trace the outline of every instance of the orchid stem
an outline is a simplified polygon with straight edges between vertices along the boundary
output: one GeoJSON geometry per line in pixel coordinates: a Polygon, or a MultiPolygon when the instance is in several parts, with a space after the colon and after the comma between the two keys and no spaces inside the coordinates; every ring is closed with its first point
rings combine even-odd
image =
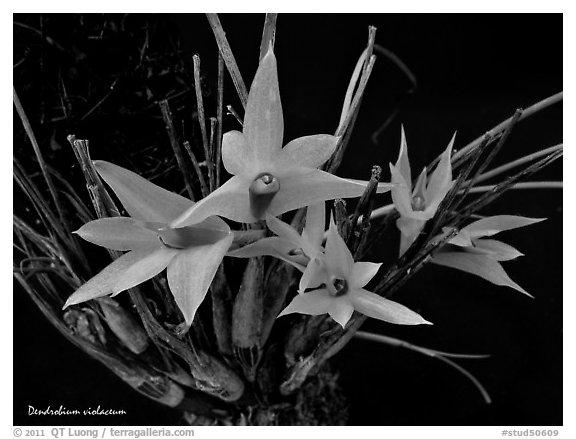
{"type": "Polygon", "coordinates": [[[192,150],[189,142],[185,141],[183,144],[185,149],[187,152],[190,159],[192,163],[199,180],[203,197],[207,197],[209,195],[210,191],[207,185],[203,174],[198,161],[195,155],[192,150]]]}
{"type": "Polygon", "coordinates": [[[194,71],[194,81],[197,105],[199,123],[200,125],[206,165],[208,170],[208,175],[210,191],[213,191],[215,183],[212,162],[212,156],[209,147],[205,116],[201,85],[200,74],[200,58],[196,53],[193,57],[194,71]]]}
{"type": "Polygon", "coordinates": [[[218,68],[217,91],[217,128],[215,148],[215,157],[214,162],[216,174],[216,187],[220,187],[221,175],[221,154],[223,131],[223,111],[224,103],[223,105],[224,73],[224,61],[220,52],[218,52],[218,68]]]}
{"type": "Polygon", "coordinates": [[[276,29],[277,13],[266,13],[263,31],[260,48],[260,56],[259,58],[261,61],[268,51],[269,47],[274,46],[276,29]]]}
{"type": "Polygon", "coordinates": [[[231,49],[217,14],[213,13],[207,13],[206,15],[216,39],[220,52],[224,60],[228,70],[231,76],[241,102],[244,108],[246,108],[248,97],[248,93],[244,82],[241,76],[238,66],[231,49]]]}
{"type": "Polygon", "coordinates": [[[159,101],[159,103],[169,139],[174,152],[177,163],[182,174],[187,191],[191,200],[195,201],[192,187],[192,183],[190,179],[190,174],[187,170],[187,167],[179,144],[177,140],[176,133],[174,126],[171,112],[169,106],[168,101],[166,99],[159,101]]]}
{"type": "MultiPolygon", "coordinates": [[[[475,183],[479,183],[499,175],[509,170],[547,155],[563,148],[563,144],[559,144],[536,152],[525,156],[505,164],[495,168],[480,175],[476,178],[475,183]]],[[[468,184],[471,182],[469,180],[464,184],[468,184]]]]}
{"type": "MultiPolygon", "coordinates": [[[[518,122],[563,100],[563,92],[560,92],[540,101],[524,110],[522,114],[518,119],[518,122]]],[[[484,136],[481,136],[476,139],[454,154],[452,158],[453,161],[458,159],[480,144],[484,136]]],[[[514,116],[512,116],[494,127],[487,133],[494,137],[503,131],[513,122],[514,116]]]]}
{"type": "MultiPolygon", "coordinates": [[[[510,187],[510,189],[563,189],[563,182],[559,181],[540,181],[538,182],[529,182],[517,183],[510,187]]],[[[477,186],[470,189],[469,193],[479,193],[488,192],[494,189],[498,185],[487,185],[483,186],[477,186]]]]}

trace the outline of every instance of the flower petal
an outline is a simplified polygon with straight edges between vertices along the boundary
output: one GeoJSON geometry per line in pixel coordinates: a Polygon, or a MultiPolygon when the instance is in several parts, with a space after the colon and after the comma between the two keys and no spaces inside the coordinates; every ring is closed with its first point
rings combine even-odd
{"type": "Polygon", "coordinates": [[[398,158],[396,163],[396,167],[403,178],[407,184],[407,189],[410,193],[412,188],[411,186],[412,182],[411,171],[408,155],[407,145],[404,128],[405,127],[401,126],[401,144],[398,158]]]}
{"type": "Polygon", "coordinates": [[[121,256],[106,267],[99,273],[86,282],[67,299],[64,308],[96,298],[111,294],[115,292],[114,287],[124,275],[129,268],[141,261],[154,251],[156,247],[150,247],[132,251],[121,256]]]}
{"type": "Polygon", "coordinates": [[[177,255],[180,250],[172,249],[165,247],[158,247],[136,262],[125,270],[118,281],[113,286],[113,296],[125,290],[136,286],[152,278],[164,270],[173,258],[177,255]]]}
{"type": "Polygon", "coordinates": [[[233,130],[228,132],[223,135],[222,146],[222,161],[227,172],[233,175],[240,175],[247,176],[247,178],[255,178],[253,174],[257,172],[252,151],[248,145],[245,137],[241,132],[233,130]]]}
{"type": "Polygon", "coordinates": [[[306,222],[302,233],[303,249],[306,254],[311,258],[315,256],[321,251],[321,248],[324,237],[326,221],[325,218],[325,202],[315,204],[307,206],[306,217],[306,222]]]}
{"type": "Polygon", "coordinates": [[[331,217],[329,231],[328,229],[325,250],[325,256],[326,268],[331,274],[348,281],[349,283],[351,277],[354,264],[354,260],[352,255],[338,231],[335,223],[333,217],[331,217]]]}
{"type": "Polygon", "coordinates": [[[305,257],[296,255],[292,256],[288,255],[290,251],[294,250],[294,243],[278,237],[270,237],[261,239],[253,243],[228,252],[227,256],[242,258],[250,258],[260,256],[272,256],[282,260],[292,265],[296,268],[303,272],[307,262],[305,257]]]}
{"type": "Polygon", "coordinates": [[[248,189],[251,182],[239,176],[234,176],[226,182],[226,183],[190,208],[172,222],[169,227],[182,227],[198,223],[213,215],[219,215],[234,221],[250,223],[258,220],[252,214],[250,208],[250,202],[248,189]]]}
{"type": "Polygon", "coordinates": [[[74,233],[78,234],[83,239],[94,244],[110,249],[121,251],[133,250],[158,244],[158,238],[155,232],[145,227],[138,221],[131,218],[123,217],[113,217],[94,220],[87,223],[74,233]]]}
{"type": "Polygon", "coordinates": [[[470,224],[463,228],[462,230],[468,233],[472,238],[476,238],[486,236],[491,236],[500,232],[526,226],[545,220],[545,218],[531,218],[509,215],[498,215],[481,219],[470,224]]]}
{"type": "Polygon", "coordinates": [[[319,315],[327,313],[331,306],[334,299],[325,289],[320,289],[304,294],[297,294],[290,303],[278,316],[279,317],[293,313],[297,313],[311,315],[319,315]]]}
{"type": "Polygon", "coordinates": [[[294,244],[294,248],[301,248],[301,236],[293,227],[277,218],[267,214],[266,221],[267,227],[274,233],[280,237],[294,244]]]}
{"type": "Polygon", "coordinates": [[[308,263],[299,283],[299,292],[304,293],[306,289],[311,288],[316,288],[328,281],[327,276],[324,265],[322,262],[321,258],[315,258],[317,257],[311,259],[308,263]]]}
{"type": "Polygon", "coordinates": [[[521,287],[512,280],[509,277],[499,262],[484,255],[461,252],[438,252],[432,257],[431,262],[441,265],[457,269],[472,274],[479,276],[488,281],[494,284],[502,286],[507,286],[531,297],[533,297],[521,287]]]}
{"type": "Polygon", "coordinates": [[[188,248],[179,252],[168,265],[167,274],[168,283],[176,303],[183,315],[187,325],[191,325],[197,310],[204,299],[216,272],[233,239],[233,235],[231,234],[213,244],[188,248]]]}
{"type": "Polygon", "coordinates": [[[439,205],[450,189],[452,185],[452,176],[451,155],[452,149],[455,139],[455,133],[441,157],[440,161],[432,173],[427,187],[426,194],[427,206],[426,211],[430,211],[432,214],[435,213],[439,205]]]}
{"type": "Polygon", "coordinates": [[[398,168],[391,164],[390,163],[391,181],[395,186],[391,190],[391,196],[395,207],[401,216],[407,216],[412,214],[413,210],[411,204],[411,183],[405,180],[398,168]]]}
{"type": "Polygon", "coordinates": [[[260,164],[272,163],[279,154],[283,143],[283,117],[279,91],[276,59],[271,47],[261,61],[250,89],[244,119],[243,132],[256,162],[260,164]]]}
{"type": "Polygon", "coordinates": [[[100,175],[112,189],[126,210],[132,218],[152,222],[159,222],[168,223],[194,204],[191,200],[157,186],[139,175],[124,168],[105,161],[93,161],[94,165],[100,175]]]}
{"type": "Polygon", "coordinates": [[[396,302],[386,299],[364,289],[359,289],[350,291],[350,299],[355,310],[369,317],[395,324],[409,325],[432,324],[422,318],[419,314],[396,302]]]}
{"type": "Polygon", "coordinates": [[[347,297],[340,297],[334,299],[330,308],[328,312],[331,317],[339,324],[344,328],[350,319],[354,311],[354,307],[352,305],[349,301],[347,297]]]}
{"type": "Polygon", "coordinates": [[[306,206],[337,198],[351,198],[361,196],[365,189],[367,183],[360,183],[340,178],[329,173],[317,169],[313,170],[308,170],[304,173],[280,178],[280,189],[273,199],[268,209],[268,213],[274,216],[277,216],[286,212],[306,206]]]}
{"type": "Polygon", "coordinates": [[[498,261],[504,261],[516,259],[518,257],[523,256],[523,254],[513,247],[505,243],[496,240],[488,239],[478,239],[474,241],[474,246],[466,249],[468,251],[472,253],[480,253],[498,261]]]}
{"type": "Polygon", "coordinates": [[[281,151],[276,166],[279,170],[284,169],[289,169],[293,167],[318,168],[326,162],[333,154],[339,138],[332,135],[322,134],[317,135],[305,136],[290,141],[281,151]]]}
{"type": "Polygon", "coordinates": [[[352,272],[351,288],[361,288],[368,284],[372,278],[376,275],[382,264],[383,263],[361,262],[356,262],[353,267],[352,272]]]}
{"type": "Polygon", "coordinates": [[[417,238],[424,227],[426,223],[426,220],[423,220],[406,217],[401,217],[397,219],[396,224],[401,233],[400,242],[400,247],[399,256],[403,255],[417,238]]]}

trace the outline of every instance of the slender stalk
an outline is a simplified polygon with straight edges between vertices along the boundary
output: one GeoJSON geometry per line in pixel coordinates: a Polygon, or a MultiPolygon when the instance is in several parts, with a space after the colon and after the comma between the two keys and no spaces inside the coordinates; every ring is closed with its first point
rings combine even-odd
{"type": "Polygon", "coordinates": [[[349,139],[349,129],[357,116],[362,98],[376,59],[376,58],[373,54],[368,61],[367,67],[363,72],[357,91],[351,104],[343,125],[338,128],[336,134],[339,138],[334,154],[325,166],[328,172],[332,173],[339,167],[349,139]]]}
{"type": "MultiPolygon", "coordinates": [[[[536,152],[525,156],[495,168],[480,175],[476,178],[475,183],[479,183],[485,181],[524,164],[525,164],[563,148],[563,144],[559,144],[536,152]]],[[[466,184],[470,184],[470,181],[467,181],[466,184]]]]}
{"type": "Polygon", "coordinates": [[[13,86],[13,101],[19,116],[21,120],[27,135],[31,143],[41,171],[50,193],[60,220],[67,230],[70,229],[54,184],[47,170],[47,167],[31,125],[26,115],[15,88],[13,86]]]}
{"type": "Polygon", "coordinates": [[[195,201],[190,174],[188,171],[176,134],[171,113],[168,102],[165,98],[159,102],[159,104],[166,127],[166,130],[178,164],[178,166],[183,176],[184,182],[189,196],[192,201],[195,201]]]}
{"type": "Polygon", "coordinates": [[[223,102],[224,76],[224,61],[220,51],[218,54],[218,69],[217,92],[217,129],[215,151],[215,157],[214,161],[216,170],[216,187],[220,187],[221,175],[221,154],[223,130],[223,110],[224,106],[223,102]]]}
{"type": "MultiPolygon", "coordinates": [[[[525,109],[517,121],[523,120],[563,100],[563,92],[560,92],[540,101],[525,109]]],[[[480,145],[483,135],[468,144],[453,155],[452,159],[453,161],[457,160],[472,149],[480,145]]],[[[514,116],[512,116],[494,127],[487,133],[494,137],[506,129],[513,120],[514,116]]]]}
{"type": "Polygon", "coordinates": [[[211,192],[215,190],[218,186],[216,180],[215,165],[214,161],[215,157],[215,147],[216,143],[215,139],[216,133],[217,119],[214,117],[210,117],[210,124],[209,147],[209,152],[211,157],[210,160],[210,164],[211,176],[209,172],[211,192]]]}
{"type": "Polygon", "coordinates": [[[265,56],[270,46],[274,47],[276,29],[277,13],[266,13],[265,21],[263,31],[260,48],[260,61],[265,56]]]}
{"type": "Polygon", "coordinates": [[[213,13],[207,13],[206,15],[215,37],[221,54],[225,62],[227,68],[231,76],[241,102],[244,108],[246,108],[248,96],[247,89],[241,75],[237,64],[217,14],[213,13]]]}
{"type": "Polygon", "coordinates": [[[201,188],[202,195],[205,197],[209,195],[210,191],[206,183],[205,179],[198,161],[195,155],[192,150],[188,140],[183,143],[185,149],[187,152],[190,158],[196,173],[198,176],[201,188]]]}
{"type": "MultiPolygon", "coordinates": [[[[540,181],[536,182],[529,182],[517,183],[511,186],[509,189],[563,189],[563,182],[559,181],[540,181]]],[[[494,190],[498,185],[486,185],[484,186],[477,186],[471,189],[470,189],[469,193],[479,193],[488,192],[494,190]]]]}
{"type": "Polygon", "coordinates": [[[204,151],[206,166],[208,170],[208,175],[210,191],[213,191],[215,185],[214,172],[212,164],[212,154],[209,145],[206,124],[203,100],[200,76],[200,58],[196,53],[193,57],[194,71],[194,80],[196,97],[197,103],[198,117],[201,130],[202,140],[204,151]]]}

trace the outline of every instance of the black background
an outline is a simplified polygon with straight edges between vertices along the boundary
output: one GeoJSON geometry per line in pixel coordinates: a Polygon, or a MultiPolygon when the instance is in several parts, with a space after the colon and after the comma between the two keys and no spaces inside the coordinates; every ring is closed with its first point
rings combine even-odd
{"type": "MultiPolygon", "coordinates": [[[[340,176],[368,178],[371,165],[395,161],[398,152],[400,123],[406,128],[413,174],[443,150],[455,130],[458,149],[513,113],[516,108],[525,107],[562,89],[562,15],[287,14],[279,16],[275,49],[285,121],[285,139],[335,130],[348,80],[367,39],[367,25],[378,26],[376,42],[396,53],[413,71],[419,85],[412,95],[404,96],[410,84],[390,61],[378,58],[340,176]],[[396,107],[400,110],[391,125],[373,145],[371,135],[396,107]]],[[[417,275],[396,298],[436,324],[432,327],[399,327],[371,321],[363,329],[398,337],[428,347],[452,352],[492,354],[488,360],[459,360],[486,386],[494,402],[488,406],[465,377],[436,360],[408,351],[355,339],[335,358],[350,402],[351,425],[562,425],[562,194],[557,189],[510,192],[483,213],[548,217],[547,222],[503,234],[501,238],[527,255],[504,265],[509,275],[536,297],[534,301],[510,289],[497,287],[478,278],[446,268],[429,266],[417,275]]],[[[93,157],[126,163],[126,149],[153,145],[170,152],[157,107],[142,111],[142,117],[123,114],[123,91],[131,87],[128,72],[134,55],[117,35],[106,30],[107,15],[85,16],[100,32],[92,40],[68,27],[72,16],[44,17],[44,31],[71,53],[109,53],[99,47],[114,48],[114,57],[102,56],[88,69],[82,57],[50,56],[52,45],[43,45],[34,32],[15,25],[15,63],[26,58],[14,71],[14,81],[31,121],[45,138],[62,142],[68,132],[91,139],[93,157]],[[68,72],[78,63],[71,81],[98,71],[102,78],[123,75],[117,89],[88,119],[39,124],[41,104],[35,86],[58,88],[51,62],[68,72]],[[46,49],[43,66],[34,55],[46,49]]],[[[95,424],[157,425],[179,423],[177,415],[137,394],[99,364],[72,346],[50,326],[22,291],[14,289],[14,424],[95,424]],[[128,415],[116,417],[28,417],[28,405],[40,408],[64,406],[70,409],[101,408],[125,409],[128,415]]],[[[208,94],[215,83],[215,44],[208,24],[202,15],[127,16],[132,24],[152,22],[157,26],[151,46],[168,52],[177,47],[191,77],[191,57],[195,52],[201,55],[208,94]]],[[[562,141],[562,107],[558,105],[519,124],[497,162],[501,163],[562,141]]],[[[263,15],[225,14],[220,17],[247,85],[256,71],[263,15]]],[[[41,145],[65,173],[71,168],[72,152],[47,141],[41,145]]],[[[560,162],[534,177],[539,180],[561,180],[562,173],[560,162]]],[[[15,21],[38,28],[39,15],[15,15],[15,21]]],[[[375,261],[397,243],[393,237],[369,259],[375,261]]],[[[225,101],[239,108],[231,83],[227,83],[225,101]]],[[[14,146],[17,153],[22,154],[23,135],[14,146]]],[[[155,98],[162,98],[162,85],[155,88],[155,98]]],[[[230,117],[226,129],[237,128],[230,117]]],[[[181,99],[193,101],[193,91],[181,99]]],[[[213,104],[213,95],[208,96],[207,107],[213,104]]]]}

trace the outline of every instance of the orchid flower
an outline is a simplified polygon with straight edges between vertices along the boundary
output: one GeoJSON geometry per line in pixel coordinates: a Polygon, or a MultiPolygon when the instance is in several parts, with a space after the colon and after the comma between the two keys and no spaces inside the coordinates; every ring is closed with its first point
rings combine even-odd
{"type": "MultiPolygon", "coordinates": [[[[222,147],[222,158],[224,166],[232,176],[226,183],[190,208],[170,224],[173,228],[197,223],[212,215],[218,215],[239,222],[251,223],[266,218],[267,213],[273,217],[292,210],[330,199],[357,197],[365,191],[366,183],[341,178],[317,169],[331,157],[337,145],[338,137],[322,134],[297,138],[282,148],[284,124],[280,99],[275,56],[271,47],[262,59],[249,92],[242,132],[232,131],[224,133],[222,147]]],[[[391,184],[379,185],[379,193],[390,190],[391,184]]]]}
{"type": "MultiPolygon", "coordinates": [[[[324,238],[325,224],[325,206],[323,202],[307,207],[306,220],[301,236],[293,227],[277,218],[268,215],[266,221],[268,228],[278,236],[263,238],[255,242],[235,250],[229,251],[228,256],[246,258],[268,255],[278,258],[292,265],[302,272],[307,274],[307,267],[318,263],[318,259],[323,253],[322,243],[324,238]]],[[[321,281],[317,283],[308,278],[311,274],[309,269],[307,276],[302,276],[300,290],[307,289],[303,282],[310,282],[320,285],[321,281]]]]}
{"type": "MultiPolygon", "coordinates": [[[[314,287],[316,283],[322,282],[321,287],[309,292],[305,292],[301,289],[288,306],[280,313],[279,317],[287,314],[296,313],[312,315],[328,314],[339,324],[344,328],[355,310],[367,316],[391,323],[408,325],[431,324],[418,314],[399,303],[386,299],[368,291],[364,288],[377,273],[381,264],[366,262],[354,262],[353,257],[337,230],[335,224],[332,219],[327,235],[324,254],[319,254],[308,265],[306,271],[310,271],[308,278],[304,283],[304,287],[314,287]]],[[[305,271],[303,278],[307,277],[305,271]]]]}
{"type": "Polygon", "coordinates": [[[193,202],[177,194],[170,192],[123,168],[104,161],[95,161],[94,165],[98,172],[115,193],[130,216],[104,218],[92,221],[84,225],[75,233],[89,242],[114,250],[127,252],[109,265],[83,285],[67,299],[65,307],[110,294],[115,295],[127,289],[134,287],[158,274],[166,268],[168,283],[177,305],[182,312],[187,326],[191,325],[198,308],[205,296],[217,269],[233,240],[233,235],[225,222],[218,217],[211,217],[194,226],[174,229],[166,225],[191,206],[193,202]]]}
{"type": "Polygon", "coordinates": [[[496,234],[503,231],[522,227],[545,220],[508,215],[499,215],[485,218],[472,223],[461,229],[459,233],[453,238],[438,252],[433,255],[431,262],[464,271],[481,277],[496,285],[507,286],[531,297],[533,297],[510,278],[499,262],[511,260],[524,255],[510,245],[493,239],[482,239],[496,234]]]}
{"type": "Polygon", "coordinates": [[[440,204],[452,186],[452,173],[450,157],[455,137],[453,137],[443,154],[436,168],[432,173],[428,182],[426,169],[425,167],[421,173],[413,189],[412,180],[404,129],[402,127],[401,138],[401,147],[396,165],[390,165],[393,186],[391,192],[394,205],[400,216],[396,224],[401,233],[400,248],[400,257],[417,238],[428,220],[433,218],[440,204]]]}

